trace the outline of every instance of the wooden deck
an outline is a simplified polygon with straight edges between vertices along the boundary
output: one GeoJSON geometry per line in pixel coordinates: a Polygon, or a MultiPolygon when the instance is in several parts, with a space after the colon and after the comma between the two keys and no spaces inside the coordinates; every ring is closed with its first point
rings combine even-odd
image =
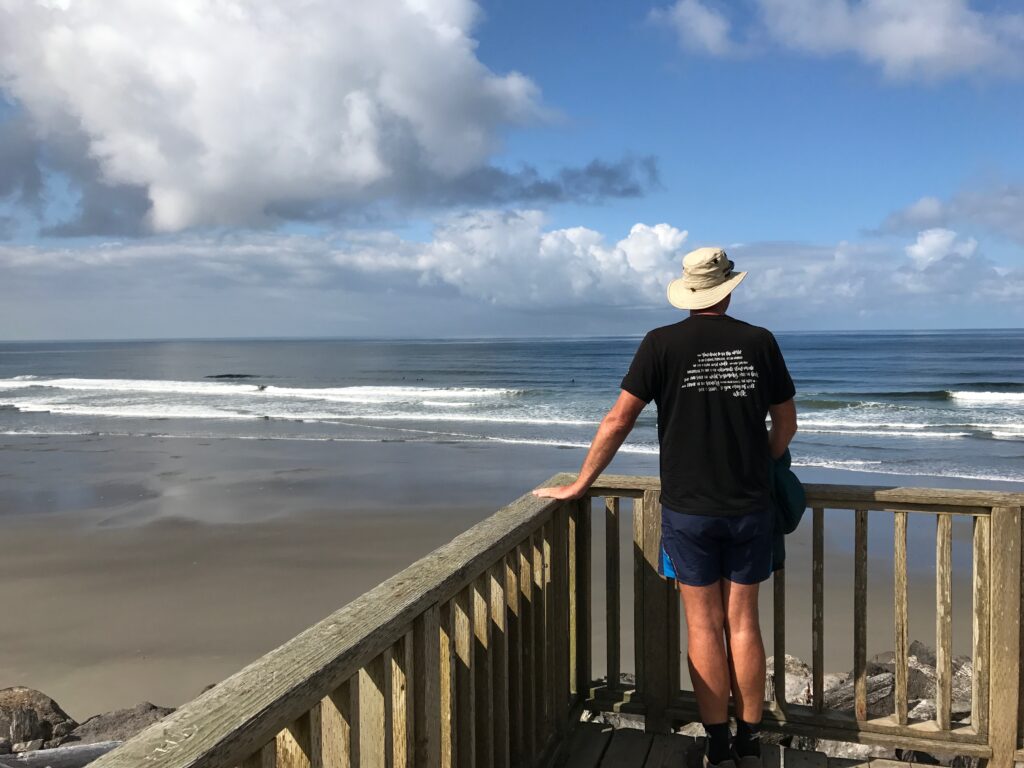
{"type": "MultiPolygon", "coordinates": [[[[679,734],[651,734],[640,730],[627,728],[614,729],[609,725],[585,722],[580,724],[571,737],[561,764],[555,768],[701,768],[703,749],[702,740],[679,734]]],[[[821,752],[793,749],[766,743],[762,748],[762,761],[765,768],[870,768],[912,768],[916,763],[878,758],[863,759],[831,758],[821,752]]]]}
{"type": "MultiPolygon", "coordinates": [[[[660,768],[700,759],[692,740],[673,734],[673,726],[698,718],[694,693],[681,686],[680,609],[674,586],[659,575],[661,509],[658,478],[604,475],[581,500],[563,502],[526,495],[211,689],[94,763],[93,768],[575,768],[660,768]],[[600,683],[592,675],[593,591],[604,591],[605,668],[613,681],[623,669],[635,669],[634,685],[600,683]],[[604,728],[580,719],[584,712],[613,712],[642,717],[644,731],[604,728]],[[632,595],[632,648],[620,642],[627,619],[620,590],[632,595]],[[593,583],[595,559],[603,563],[606,579],[593,583]],[[591,541],[592,528],[605,529],[604,543],[591,541]]],[[[980,759],[990,768],[1010,768],[1024,757],[1024,683],[1022,517],[1024,494],[893,487],[806,485],[812,543],[812,703],[787,702],[784,685],[776,685],[765,710],[765,729],[777,733],[980,759]],[[824,528],[832,517],[853,519],[853,711],[826,710],[823,694],[825,632],[835,611],[849,612],[849,602],[825,603],[824,528]],[[908,581],[923,576],[907,569],[907,525],[927,525],[935,540],[935,615],[936,671],[933,720],[910,718],[908,688],[908,581]],[[894,640],[894,701],[887,711],[869,710],[867,696],[867,591],[869,523],[892,525],[893,625],[871,628],[871,634],[894,640]],[[970,722],[952,720],[952,572],[955,566],[971,570],[971,606],[959,619],[971,635],[973,674],[970,722]],[[970,564],[953,565],[953,526],[970,523],[970,564]]],[[[787,591],[784,567],[774,575],[771,643],[775,657],[774,680],[784,679],[787,591]]],[[[829,760],[824,754],[768,747],[765,762],[771,768],[853,768],[867,762],[829,760]]],[[[547,485],[565,485],[573,476],[555,475],[547,485]]],[[[897,765],[883,760],[869,760],[873,768],[897,765]]]]}

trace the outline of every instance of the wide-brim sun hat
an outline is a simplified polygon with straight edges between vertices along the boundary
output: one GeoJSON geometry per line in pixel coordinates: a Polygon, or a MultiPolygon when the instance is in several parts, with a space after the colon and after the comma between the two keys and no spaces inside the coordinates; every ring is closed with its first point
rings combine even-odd
{"type": "Polygon", "coordinates": [[[713,306],[725,298],[745,277],[747,272],[734,272],[734,264],[728,257],[723,249],[714,247],[703,247],[686,254],[683,259],[683,275],[669,283],[667,290],[668,301],[674,306],[681,309],[699,310],[713,306]]]}

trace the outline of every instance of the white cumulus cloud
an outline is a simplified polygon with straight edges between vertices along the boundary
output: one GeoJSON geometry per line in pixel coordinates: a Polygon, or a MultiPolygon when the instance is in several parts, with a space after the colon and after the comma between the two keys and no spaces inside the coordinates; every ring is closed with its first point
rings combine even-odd
{"type": "Polygon", "coordinates": [[[917,78],[930,79],[981,73],[1004,75],[1024,73],[1024,13],[978,9],[968,0],[752,0],[756,10],[742,25],[735,5],[728,6],[735,19],[700,0],[678,0],[670,6],[653,11],[652,17],[672,26],[684,48],[720,56],[738,51],[764,51],[766,41],[784,49],[815,56],[850,55],[881,68],[887,76],[897,79],[917,78]]]}
{"type": "Polygon", "coordinates": [[[83,135],[106,183],[141,187],[149,197],[151,224],[157,231],[174,231],[197,225],[229,225],[259,222],[273,205],[299,206],[327,199],[358,202],[373,198],[410,176],[456,177],[482,165],[495,149],[503,128],[539,115],[538,88],[520,73],[494,74],[477,59],[471,32],[478,9],[473,0],[306,0],[300,3],[276,0],[0,0],[0,86],[28,112],[41,136],[83,135]]]}

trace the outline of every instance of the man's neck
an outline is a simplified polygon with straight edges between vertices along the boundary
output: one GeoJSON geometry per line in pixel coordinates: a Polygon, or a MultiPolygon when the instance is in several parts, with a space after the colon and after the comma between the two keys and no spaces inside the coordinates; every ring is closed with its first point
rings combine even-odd
{"type": "Polygon", "coordinates": [[[690,317],[697,316],[724,316],[726,312],[721,311],[693,310],[690,310],[690,317]]]}

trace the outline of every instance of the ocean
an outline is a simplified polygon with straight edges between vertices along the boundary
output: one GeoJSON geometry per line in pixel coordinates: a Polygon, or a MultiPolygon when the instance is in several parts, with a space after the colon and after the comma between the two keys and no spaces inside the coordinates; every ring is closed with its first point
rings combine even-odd
{"type": "MultiPolygon", "coordinates": [[[[242,440],[489,442],[568,447],[586,447],[601,417],[614,399],[640,337],[600,338],[435,340],[251,340],[0,343],[0,433],[9,436],[87,435],[224,438],[242,440]]],[[[795,465],[885,474],[1024,483],[1024,330],[776,334],[798,389],[799,433],[792,446],[795,465]]],[[[656,454],[656,412],[649,406],[622,451],[656,454]]]]}

